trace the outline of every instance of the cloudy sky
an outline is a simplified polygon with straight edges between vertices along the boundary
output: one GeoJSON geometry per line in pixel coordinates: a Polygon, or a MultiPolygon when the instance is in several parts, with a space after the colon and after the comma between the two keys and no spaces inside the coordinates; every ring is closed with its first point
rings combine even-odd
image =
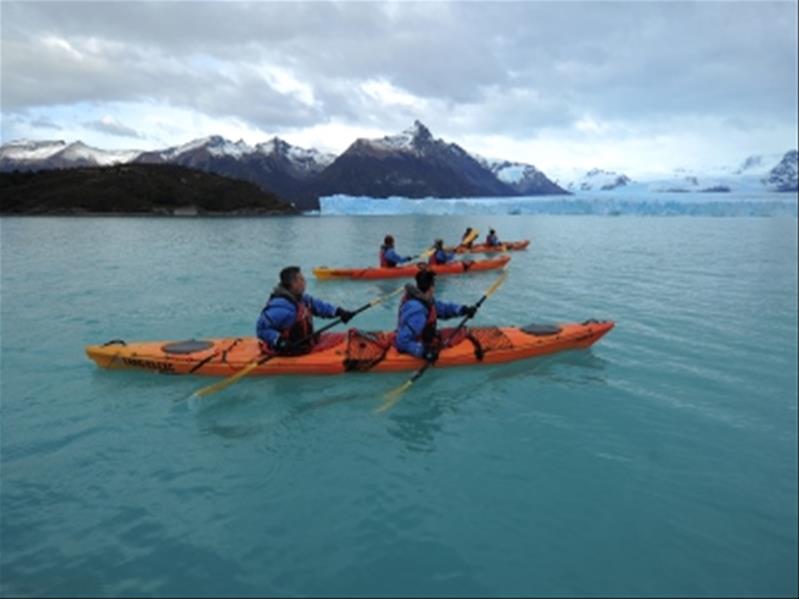
{"type": "Polygon", "coordinates": [[[797,146],[797,2],[401,2],[7,2],[0,4],[2,27],[2,143],[18,138],[80,140],[100,147],[153,149],[212,134],[255,144],[277,134],[292,143],[340,153],[357,137],[377,137],[407,128],[414,119],[421,119],[435,134],[485,156],[528,161],[550,172],[597,167],[619,169],[631,175],[666,172],[676,167],[705,168],[738,163],[752,153],[780,153],[797,146]]]}

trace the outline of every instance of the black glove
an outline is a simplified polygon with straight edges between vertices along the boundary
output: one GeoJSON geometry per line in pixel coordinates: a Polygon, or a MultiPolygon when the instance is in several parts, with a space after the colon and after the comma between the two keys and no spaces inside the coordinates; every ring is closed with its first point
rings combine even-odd
{"type": "Polygon", "coordinates": [[[339,317],[344,324],[348,323],[353,317],[355,315],[354,312],[349,311],[342,308],[337,308],[335,315],[339,317]]]}
{"type": "Polygon", "coordinates": [[[460,309],[460,314],[464,316],[468,316],[469,318],[473,318],[477,312],[478,308],[474,305],[470,306],[462,306],[461,311],[460,309]]]}
{"type": "Polygon", "coordinates": [[[439,352],[435,349],[431,347],[427,347],[424,352],[422,358],[433,365],[437,360],[439,356],[439,352]]]}
{"type": "Polygon", "coordinates": [[[288,349],[290,345],[287,339],[281,337],[277,340],[275,344],[274,349],[279,353],[283,352],[288,349]]]}

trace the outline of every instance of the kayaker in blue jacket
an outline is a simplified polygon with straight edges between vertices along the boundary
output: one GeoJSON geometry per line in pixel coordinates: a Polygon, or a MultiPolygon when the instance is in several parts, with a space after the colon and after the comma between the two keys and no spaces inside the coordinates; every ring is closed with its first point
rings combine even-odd
{"type": "Polygon", "coordinates": [[[434,251],[429,259],[429,263],[433,265],[438,264],[445,264],[454,260],[456,255],[454,252],[447,252],[443,246],[443,240],[437,239],[434,243],[434,251]]]}
{"type": "Polygon", "coordinates": [[[399,352],[409,354],[433,362],[437,361],[440,341],[437,329],[437,320],[465,316],[474,317],[477,307],[444,302],[434,298],[435,286],[435,272],[423,270],[416,274],[416,284],[406,284],[405,294],[399,308],[398,324],[395,336],[394,345],[399,352]]]}
{"type": "Polygon", "coordinates": [[[386,268],[392,268],[400,264],[413,260],[412,256],[403,257],[398,254],[397,253],[394,248],[394,238],[390,235],[386,235],[384,242],[380,249],[380,266],[386,268]]]}
{"type": "Polygon", "coordinates": [[[256,328],[257,337],[272,352],[290,354],[306,353],[313,348],[315,338],[296,346],[297,342],[313,334],[313,315],[328,318],[340,317],[343,323],[347,323],[353,316],[352,312],[316,299],[305,293],[306,281],[298,266],[289,266],[280,271],[280,282],[273,290],[257,321],[256,328]]]}
{"type": "Polygon", "coordinates": [[[490,229],[488,236],[486,238],[486,245],[493,246],[497,246],[502,245],[496,234],[495,229],[490,229]]]}

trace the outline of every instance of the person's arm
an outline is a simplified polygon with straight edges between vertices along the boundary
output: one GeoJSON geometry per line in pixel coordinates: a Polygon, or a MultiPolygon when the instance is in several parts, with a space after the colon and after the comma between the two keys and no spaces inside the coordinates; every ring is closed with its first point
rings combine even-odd
{"type": "Polygon", "coordinates": [[[444,320],[453,318],[459,316],[465,315],[466,306],[463,305],[436,300],[435,302],[437,314],[437,317],[444,320]]]}
{"type": "Polygon", "coordinates": [[[338,307],[313,297],[305,293],[302,300],[311,310],[313,315],[325,318],[333,318],[337,316],[338,307]]]}
{"type": "Polygon", "coordinates": [[[427,320],[423,309],[419,306],[415,306],[409,303],[404,306],[400,315],[400,325],[397,332],[396,339],[396,345],[400,352],[406,353],[414,356],[420,358],[424,355],[424,347],[422,343],[416,340],[420,337],[427,320]]]}
{"type": "Polygon", "coordinates": [[[394,248],[389,248],[385,253],[385,258],[393,263],[398,264],[404,263],[412,260],[412,257],[403,257],[398,254],[397,253],[394,248]]]}
{"type": "Polygon", "coordinates": [[[273,304],[262,311],[256,326],[256,333],[259,339],[265,342],[270,348],[274,348],[281,335],[282,331],[288,328],[293,324],[296,314],[288,305],[273,304]]]}

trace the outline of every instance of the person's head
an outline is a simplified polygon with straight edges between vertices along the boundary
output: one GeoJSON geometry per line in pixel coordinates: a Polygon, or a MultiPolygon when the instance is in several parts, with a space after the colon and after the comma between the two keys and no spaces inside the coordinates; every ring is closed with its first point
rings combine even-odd
{"type": "Polygon", "coordinates": [[[443,249],[443,240],[441,239],[436,239],[434,242],[434,247],[437,249],[443,249]]]}
{"type": "Polygon", "coordinates": [[[490,229],[489,234],[491,235],[495,235],[496,233],[494,229],[490,229]]]}
{"type": "Polygon", "coordinates": [[[393,247],[394,243],[394,237],[390,235],[386,235],[384,239],[384,245],[388,247],[393,247]]]}
{"type": "Polygon", "coordinates": [[[472,231],[472,229],[471,227],[467,227],[465,232],[463,236],[465,237],[469,235],[472,231]]]}
{"type": "Polygon", "coordinates": [[[306,282],[299,266],[289,266],[280,271],[280,284],[286,289],[293,294],[299,296],[305,292],[306,286],[306,282]]]}
{"type": "Polygon", "coordinates": [[[415,277],[417,287],[428,300],[432,299],[435,289],[435,272],[428,270],[420,270],[415,277]]]}

